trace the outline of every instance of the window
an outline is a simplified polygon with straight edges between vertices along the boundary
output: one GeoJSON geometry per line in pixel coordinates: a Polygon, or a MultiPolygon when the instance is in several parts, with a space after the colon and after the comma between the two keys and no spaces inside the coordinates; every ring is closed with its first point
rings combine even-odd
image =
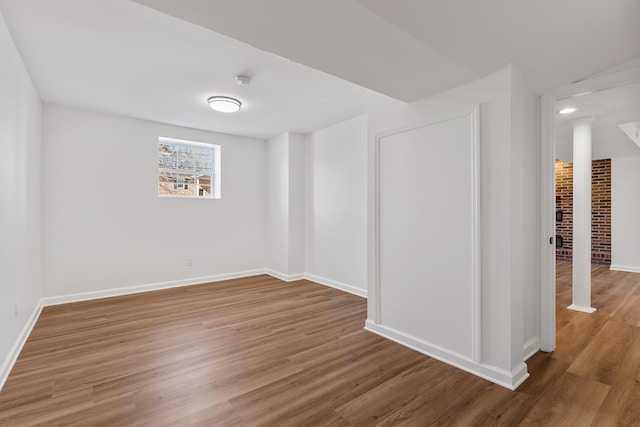
{"type": "Polygon", "coordinates": [[[158,147],[158,195],[164,197],[211,198],[220,199],[220,146],[195,142],[160,137],[158,147]]]}

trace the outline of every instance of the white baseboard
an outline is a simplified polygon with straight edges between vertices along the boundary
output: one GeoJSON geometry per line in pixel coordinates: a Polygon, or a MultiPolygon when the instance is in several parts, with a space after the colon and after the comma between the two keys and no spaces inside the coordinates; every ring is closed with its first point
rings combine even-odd
{"type": "Polygon", "coordinates": [[[367,298],[367,291],[356,287],[339,282],[332,280],[319,276],[307,273],[305,273],[305,279],[327,286],[331,287],[362,297],[367,298]]]}
{"type": "Polygon", "coordinates": [[[41,303],[43,307],[76,302],[119,296],[165,289],[187,286],[254,276],[258,275],[267,274],[287,282],[298,280],[305,279],[351,293],[359,296],[366,297],[367,293],[363,290],[349,285],[307,273],[302,273],[291,275],[287,275],[271,269],[264,268],[246,271],[193,278],[172,281],[162,282],[118,288],[48,297],[42,298],[41,303]]]}
{"type": "Polygon", "coordinates": [[[51,297],[46,297],[42,299],[42,305],[47,306],[112,297],[137,293],[187,286],[240,278],[249,277],[268,273],[266,269],[256,269],[247,271],[215,275],[163,282],[127,287],[80,293],[51,297]]]}
{"type": "Polygon", "coordinates": [[[365,324],[365,329],[419,352],[499,385],[511,390],[515,390],[521,383],[529,377],[526,364],[524,362],[511,372],[490,365],[480,364],[474,361],[469,357],[456,353],[434,344],[419,339],[382,325],[375,323],[368,319],[365,324]]]}
{"type": "Polygon", "coordinates": [[[586,307],[574,304],[572,304],[566,308],[568,308],[568,309],[581,312],[588,313],[590,313],[589,314],[594,312],[598,309],[591,307],[586,307]]]}
{"type": "Polygon", "coordinates": [[[617,265],[611,265],[609,270],[621,271],[625,272],[640,273],[640,267],[627,266],[617,265]]]}
{"type": "Polygon", "coordinates": [[[524,360],[526,361],[540,350],[540,342],[539,337],[534,337],[527,341],[524,345],[523,350],[524,360]]]}
{"type": "Polygon", "coordinates": [[[19,355],[31,332],[37,321],[42,310],[41,300],[37,305],[14,343],[7,356],[0,367],[0,391],[1,391],[19,355]]]}
{"type": "Polygon", "coordinates": [[[288,282],[305,279],[305,273],[301,273],[292,275],[287,275],[277,271],[269,269],[266,269],[266,274],[268,274],[274,277],[284,281],[288,282]]]}
{"type": "Polygon", "coordinates": [[[284,281],[289,282],[304,279],[323,285],[331,287],[343,291],[362,297],[367,298],[367,291],[359,288],[309,273],[301,273],[292,275],[288,275],[271,269],[266,269],[266,273],[274,277],[284,281]]]}

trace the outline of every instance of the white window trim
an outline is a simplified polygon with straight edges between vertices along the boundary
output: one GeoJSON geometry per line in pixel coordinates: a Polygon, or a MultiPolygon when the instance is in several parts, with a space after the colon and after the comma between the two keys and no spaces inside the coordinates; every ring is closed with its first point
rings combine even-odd
{"type": "MultiPolygon", "coordinates": [[[[174,145],[189,146],[196,146],[208,148],[212,150],[212,169],[211,174],[212,178],[211,195],[210,197],[205,197],[197,195],[164,195],[158,193],[158,197],[167,198],[197,199],[212,200],[221,199],[221,146],[219,145],[194,141],[163,137],[158,137],[158,149],[161,143],[174,145]]],[[[195,171],[183,171],[176,169],[162,169],[158,167],[158,181],[160,172],[164,171],[166,172],[192,174],[196,177],[195,171]]],[[[195,190],[198,193],[198,187],[194,182],[195,190]]]]}

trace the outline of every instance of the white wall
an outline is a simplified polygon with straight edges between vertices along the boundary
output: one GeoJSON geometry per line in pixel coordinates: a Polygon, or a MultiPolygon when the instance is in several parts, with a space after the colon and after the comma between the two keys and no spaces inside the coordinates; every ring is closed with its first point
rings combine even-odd
{"type": "Polygon", "coordinates": [[[306,208],[305,203],[306,198],[305,191],[306,186],[305,181],[306,177],[305,158],[306,151],[305,142],[305,136],[298,133],[289,133],[289,218],[290,222],[289,227],[289,259],[288,274],[293,275],[306,272],[305,246],[306,238],[305,232],[306,224],[305,212],[306,208]]]}
{"type": "Polygon", "coordinates": [[[525,90],[524,97],[524,116],[523,175],[522,189],[523,199],[523,226],[524,230],[523,241],[523,261],[521,278],[524,289],[524,354],[526,358],[540,349],[540,304],[541,294],[540,253],[541,235],[540,210],[540,166],[539,127],[540,119],[538,98],[525,90]]]}
{"type": "Polygon", "coordinates": [[[476,358],[477,329],[472,328],[478,302],[474,289],[479,282],[476,265],[479,256],[475,243],[477,239],[477,203],[473,197],[477,179],[474,166],[477,162],[475,128],[476,113],[472,110],[463,114],[383,134],[378,139],[378,259],[377,264],[379,289],[376,295],[379,308],[378,319],[385,327],[408,336],[424,339],[433,345],[469,359],[476,358]]]}
{"type": "Polygon", "coordinates": [[[37,306],[42,293],[41,278],[41,103],[17,51],[4,21],[0,15],[0,183],[0,273],[0,364],[0,389],[8,372],[10,358],[17,356],[15,344],[37,306]],[[18,302],[18,316],[14,311],[14,303],[18,302]]]}
{"type": "Polygon", "coordinates": [[[613,157],[612,162],[611,213],[612,217],[611,222],[612,262],[611,269],[616,270],[635,272],[640,272],[640,157],[613,157]]]}
{"type": "MultiPolygon", "coordinates": [[[[527,164],[528,173],[522,170],[526,153],[534,152],[533,139],[524,135],[535,127],[536,117],[530,105],[532,98],[526,95],[521,74],[512,65],[477,81],[414,103],[395,111],[386,110],[369,118],[369,235],[374,237],[374,139],[377,132],[438,119],[468,110],[476,105],[480,105],[481,184],[482,276],[481,365],[467,361],[457,365],[509,387],[515,387],[528,376],[523,356],[524,340],[524,280],[522,272],[539,268],[537,257],[527,258],[525,228],[532,225],[524,223],[523,208],[536,203],[534,194],[518,195],[525,187],[537,191],[539,184],[531,172],[533,165],[527,164]]],[[[378,305],[373,297],[375,292],[374,248],[373,241],[369,242],[369,323],[384,333],[384,318],[381,324],[374,324],[378,305]]],[[[430,345],[428,337],[415,337],[427,349],[430,345]]],[[[446,208],[446,200],[435,202],[434,209],[446,208]]],[[[434,288],[432,293],[437,296],[438,283],[424,283],[434,288]]],[[[456,227],[456,223],[442,224],[444,228],[456,227]]],[[[424,268],[430,268],[426,259],[424,268]]]]}
{"type": "Polygon", "coordinates": [[[305,273],[304,251],[305,247],[305,205],[305,175],[305,155],[304,136],[296,133],[287,133],[267,140],[267,232],[268,236],[267,267],[271,273],[285,280],[290,280],[295,276],[305,273]]]}
{"type": "Polygon", "coordinates": [[[189,129],[79,110],[46,105],[43,113],[44,157],[43,167],[44,191],[43,244],[44,296],[56,296],[172,281],[188,280],[264,268],[266,239],[266,149],[264,141],[189,129]],[[222,165],[222,196],[221,200],[203,199],[160,198],[157,194],[157,148],[159,136],[221,145],[222,165]],[[187,258],[193,258],[193,266],[187,266],[187,258]]]}
{"type": "Polygon", "coordinates": [[[312,133],[307,136],[306,183],[306,269],[313,279],[363,295],[367,293],[367,116],[360,116],[312,133]]]}
{"type": "Polygon", "coordinates": [[[288,134],[284,134],[267,141],[267,237],[267,267],[282,274],[288,274],[289,266],[289,190],[289,153],[288,134]]]}

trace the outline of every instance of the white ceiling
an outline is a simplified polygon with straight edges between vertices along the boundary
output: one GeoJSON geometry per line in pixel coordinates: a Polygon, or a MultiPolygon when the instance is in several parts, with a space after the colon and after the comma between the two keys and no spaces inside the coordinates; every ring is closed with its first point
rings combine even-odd
{"type": "Polygon", "coordinates": [[[640,2],[636,0],[423,0],[356,0],[361,4],[474,73],[480,75],[485,75],[508,63],[513,63],[524,72],[530,88],[538,94],[543,94],[564,85],[580,80],[634,58],[640,56],[640,2]]]}
{"type": "Polygon", "coordinates": [[[207,130],[262,138],[266,139],[288,131],[309,132],[378,108],[404,103],[321,72],[262,51],[227,37],[126,0],[0,0],[0,8],[38,92],[44,102],[207,130]],[[227,95],[236,97],[244,103],[240,114],[216,113],[207,106],[206,99],[213,95],[227,95]],[[250,86],[238,86],[234,78],[240,72],[254,77],[250,86]]]}
{"type": "Polygon", "coordinates": [[[640,121],[640,83],[635,83],[571,97],[557,101],[555,109],[558,110],[570,106],[578,108],[574,113],[563,115],[556,114],[556,158],[565,161],[572,161],[573,120],[584,117],[593,117],[594,121],[592,125],[592,154],[594,159],[598,159],[625,156],[640,156],[640,147],[618,126],[622,124],[640,121]]]}
{"type": "Polygon", "coordinates": [[[420,41],[351,0],[179,0],[133,0],[137,2],[244,42],[261,49],[279,55],[407,102],[462,84],[479,76],[465,69],[441,53],[420,41]]]}
{"type": "Polygon", "coordinates": [[[511,62],[524,71],[531,89],[540,94],[640,56],[640,3],[636,0],[482,0],[233,0],[0,0],[0,9],[43,102],[52,103],[214,131],[266,138],[288,131],[309,132],[356,115],[427,96],[488,74],[511,62]],[[234,115],[217,114],[206,107],[206,97],[217,94],[235,96],[245,103],[241,113],[234,115]],[[237,86],[233,78],[238,72],[254,76],[251,86],[237,86]]]}
{"type": "Polygon", "coordinates": [[[635,0],[323,0],[133,0],[277,54],[405,101],[412,101],[490,73],[511,62],[525,73],[530,89],[540,94],[615,66],[640,55],[640,2],[635,0]]]}

